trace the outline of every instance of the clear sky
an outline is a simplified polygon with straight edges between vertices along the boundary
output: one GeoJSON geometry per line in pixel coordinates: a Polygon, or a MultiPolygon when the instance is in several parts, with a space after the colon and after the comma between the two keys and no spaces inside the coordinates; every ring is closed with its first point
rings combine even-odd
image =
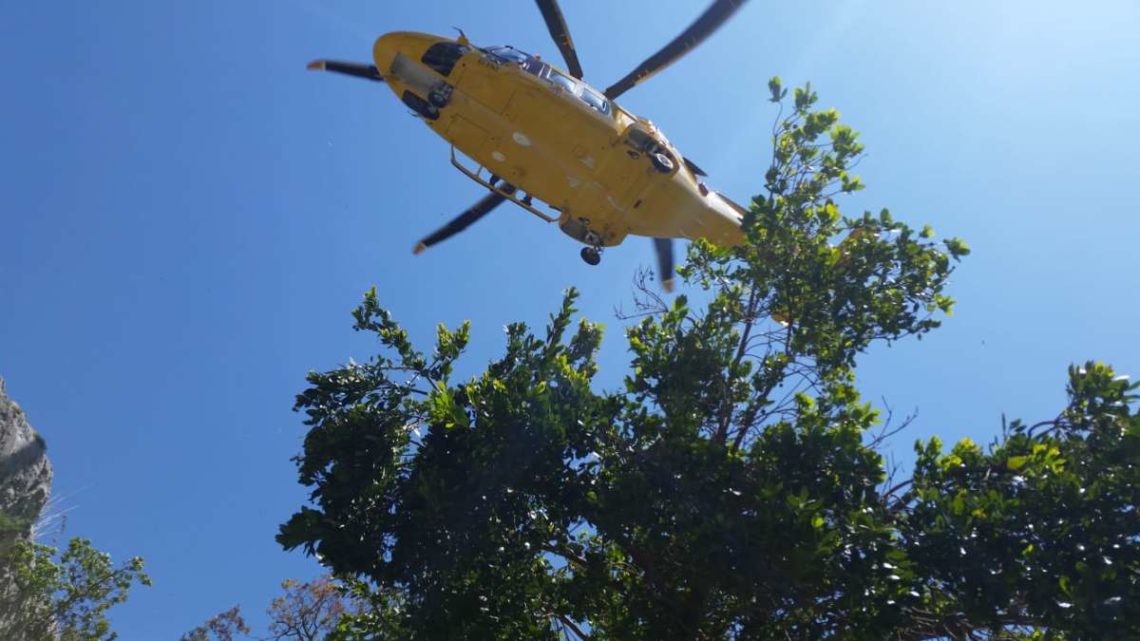
{"type": "MultiPolygon", "coordinates": [[[[446,145],[412,117],[384,86],[303,70],[316,56],[367,60],[375,36],[398,29],[446,34],[459,25],[478,44],[507,43],[554,59],[558,54],[529,0],[462,1],[280,0],[91,3],[5,1],[0,24],[0,59],[6,61],[0,115],[0,375],[47,440],[56,472],[56,509],[67,513],[66,535],[85,535],[118,558],[143,555],[155,581],[113,614],[123,641],[173,639],[214,613],[239,602],[256,624],[282,578],[314,576],[315,562],[280,550],[272,536],[304,498],[291,462],[305,430],[290,407],[307,371],[369,356],[370,344],[350,330],[352,308],[371,284],[426,349],[437,321],[475,323],[468,367],[479,367],[502,347],[502,326],[513,319],[542,323],[569,284],[582,288],[582,313],[610,326],[600,379],[609,386],[620,380],[627,360],[614,307],[629,302],[634,269],[653,263],[650,242],[632,238],[592,269],[580,262],[577,244],[518,209],[504,206],[468,232],[414,258],[412,244],[479,197],[479,188],[449,166],[446,145]]],[[[957,314],[926,340],[878,348],[860,361],[864,394],[921,416],[895,447],[903,459],[913,438],[933,434],[990,441],[1002,414],[1043,420],[1060,408],[1067,364],[1097,357],[1140,375],[1136,186],[1140,163],[1140,7],[1134,0],[1058,1],[754,0],[697,52],[625,96],[621,104],[654,120],[680,148],[711,174],[710,184],[743,202],[760,190],[774,108],[764,100],[766,78],[779,73],[788,85],[809,81],[863,136],[869,155],[858,168],[869,188],[840,205],[850,215],[888,205],[898,218],[966,239],[974,251],[953,278],[957,314]]],[[[676,34],[704,9],[705,1],[565,0],[564,7],[588,80],[603,88],[676,34]]]]}

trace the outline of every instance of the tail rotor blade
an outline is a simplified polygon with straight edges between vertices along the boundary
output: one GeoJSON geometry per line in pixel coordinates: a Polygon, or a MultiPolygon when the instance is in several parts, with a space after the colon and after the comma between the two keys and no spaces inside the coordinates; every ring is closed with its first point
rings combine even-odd
{"type": "Polygon", "coordinates": [[[664,238],[654,238],[653,241],[658,264],[658,275],[663,289],[667,292],[671,292],[673,288],[673,279],[675,272],[673,245],[672,239],[664,238]]]}
{"type": "Polygon", "coordinates": [[[426,249],[461,232],[486,215],[505,200],[505,196],[492,192],[479,201],[455,218],[431,234],[423,238],[414,248],[413,253],[418,255],[426,249]]]}
{"type": "Polygon", "coordinates": [[[329,71],[379,82],[383,82],[384,80],[379,71],[374,65],[360,63],[320,59],[309,63],[306,68],[312,70],[329,71]]]}

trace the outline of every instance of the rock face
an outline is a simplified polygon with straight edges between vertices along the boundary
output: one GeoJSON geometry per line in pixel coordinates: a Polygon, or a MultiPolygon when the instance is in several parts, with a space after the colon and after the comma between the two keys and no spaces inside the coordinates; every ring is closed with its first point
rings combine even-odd
{"type": "Polygon", "coordinates": [[[23,410],[6,395],[3,379],[0,377],[0,555],[17,539],[28,537],[48,498],[52,479],[52,468],[46,456],[44,440],[28,425],[23,410]]]}

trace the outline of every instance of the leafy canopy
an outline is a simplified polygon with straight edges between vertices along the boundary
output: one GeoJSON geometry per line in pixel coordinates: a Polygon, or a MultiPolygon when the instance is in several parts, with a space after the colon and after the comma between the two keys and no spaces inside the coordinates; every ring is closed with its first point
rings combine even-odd
{"type": "Polygon", "coordinates": [[[149,586],[151,581],[144,571],[142,559],[135,557],[115,568],[110,556],[94,548],[89,540],[77,537],[61,552],[49,546],[21,541],[16,543],[0,561],[0,574],[5,584],[0,587],[0,638],[27,641],[112,641],[117,638],[106,616],[108,610],[126,600],[130,589],[136,583],[149,586]]]}
{"type": "Polygon", "coordinates": [[[1099,363],[1070,371],[1070,402],[1057,419],[1030,427],[1015,421],[988,450],[964,441],[945,453],[937,439],[917,444],[913,478],[889,480],[871,429],[883,420],[855,391],[855,358],[874,343],[919,337],[936,328],[954,303],[943,291],[966,244],[900,223],[887,211],[844,217],[836,200],[863,186],[849,171],[863,151],[856,134],[806,86],[789,93],[773,78],[772,101],[791,108],[774,126],[772,165],[744,223],[749,243],[734,250],[695,242],[680,274],[708,303],[661,299],[649,286],[640,287],[636,322],[626,330],[631,364],[623,389],[600,391],[592,383],[602,328],[585,320],[574,323],[576,291],[569,291],[543,331],[508,325],[504,354],[476,376],[457,381],[452,372],[469,339],[468,327],[439,328],[432,353],[418,351],[371,290],[355,313],[355,329],[376,335],[379,351],[372,359],[308,376],[309,387],[296,399],[310,429],[297,463],[312,500],[280,528],[279,543],[311,552],[371,601],[370,609],[342,618],[338,639],[754,639],[1119,638],[1140,635],[1136,496],[1140,427],[1134,408],[1136,388],[1099,363]]]}

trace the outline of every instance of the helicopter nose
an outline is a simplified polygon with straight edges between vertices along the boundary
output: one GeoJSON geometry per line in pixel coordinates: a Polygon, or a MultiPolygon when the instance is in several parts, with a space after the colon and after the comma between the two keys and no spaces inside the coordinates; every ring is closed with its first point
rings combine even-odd
{"type": "Polygon", "coordinates": [[[380,36],[375,42],[373,48],[373,56],[375,64],[382,74],[386,74],[391,68],[396,55],[399,51],[399,43],[401,39],[399,33],[390,33],[380,36]]]}
{"type": "Polygon", "coordinates": [[[387,76],[393,65],[399,55],[412,60],[418,61],[431,45],[444,39],[434,35],[410,32],[393,32],[380,36],[375,42],[373,48],[373,55],[374,61],[381,74],[387,76]]]}

